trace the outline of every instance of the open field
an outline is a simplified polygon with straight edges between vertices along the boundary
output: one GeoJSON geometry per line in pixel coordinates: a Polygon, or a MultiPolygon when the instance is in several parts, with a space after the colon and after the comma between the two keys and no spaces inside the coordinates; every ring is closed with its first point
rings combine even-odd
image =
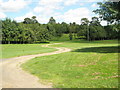
{"type": "MultiPolygon", "coordinates": [[[[90,41],[80,40],[68,41],[58,45],[53,45],[53,47],[65,47],[70,48],[73,50],[70,52],[68,52],[55,55],[39,57],[37,57],[25,63],[21,66],[24,70],[28,71],[32,74],[40,78],[43,83],[47,81],[48,82],[52,82],[54,88],[117,88],[118,86],[118,45],[117,40],[112,40],[96,41],[88,42],[90,41]]],[[[56,41],[59,42],[61,41],[56,41]]]]}
{"type": "Polygon", "coordinates": [[[26,55],[37,54],[49,52],[52,52],[56,50],[57,49],[43,47],[41,46],[45,44],[4,44],[0,46],[2,46],[2,58],[8,58],[20,56],[26,55]]]}

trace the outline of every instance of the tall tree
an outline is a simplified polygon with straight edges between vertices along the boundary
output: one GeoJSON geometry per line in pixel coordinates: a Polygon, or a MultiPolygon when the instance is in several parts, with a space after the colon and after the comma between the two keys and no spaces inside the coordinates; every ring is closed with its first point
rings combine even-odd
{"type": "Polygon", "coordinates": [[[97,14],[99,14],[101,19],[105,20],[109,23],[113,23],[114,22],[119,23],[120,21],[120,6],[119,8],[120,4],[120,0],[119,2],[115,2],[111,0],[107,0],[106,2],[100,2],[98,3],[99,7],[100,8],[93,11],[94,12],[97,14]]]}
{"type": "Polygon", "coordinates": [[[96,40],[104,39],[106,37],[106,33],[103,26],[100,24],[99,18],[95,17],[92,17],[92,21],[90,22],[89,29],[90,40],[95,40],[98,39],[96,40]]]}
{"type": "Polygon", "coordinates": [[[101,26],[100,22],[98,17],[92,17],[92,21],[89,23],[92,25],[101,26]]]}
{"type": "Polygon", "coordinates": [[[68,24],[64,22],[61,23],[61,28],[62,32],[68,34],[69,32],[68,24]]]}
{"type": "Polygon", "coordinates": [[[69,28],[69,37],[71,41],[73,38],[74,28],[74,24],[70,23],[69,28]]]}
{"type": "Polygon", "coordinates": [[[52,17],[50,18],[48,23],[52,24],[56,24],[56,22],[54,18],[52,17]]]}
{"type": "Polygon", "coordinates": [[[25,24],[31,24],[38,23],[37,19],[36,21],[36,16],[32,16],[32,18],[25,18],[23,22],[25,24]]]}
{"type": "Polygon", "coordinates": [[[29,18],[25,18],[23,22],[25,24],[31,24],[32,22],[33,21],[29,18]]]}
{"type": "Polygon", "coordinates": [[[32,19],[33,23],[38,23],[37,19],[36,21],[36,16],[32,16],[32,19]]]}
{"type": "Polygon", "coordinates": [[[86,18],[82,18],[81,21],[81,25],[83,26],[86,33],[86,37],[88,41],[89,39],[89,20],[86,18]]]}
{"type": "Polygon", "coordinates": [[[100,17],[102,20],[106,20],[108,22],[108,26],[106,27],[105,28],[105,29],[109,28],[111,32],[110,34],[108,30],[106,30],[108,34],[109,33],[108,35],[107,33],[107,38],[112,38],[111,35],[118,37],[119,32],[120,34],[120,28],[119,30],[120,24],[120,1],[116,2],[113,1],[115,0],[107,0],[106,2],[102,2],[98,3],[99,7],[100,8],[95,10],[92,12],[96,12],[95,13],[100,15],[100,17]],[[111,33],[114,32],[114,35],[111,33]]]}

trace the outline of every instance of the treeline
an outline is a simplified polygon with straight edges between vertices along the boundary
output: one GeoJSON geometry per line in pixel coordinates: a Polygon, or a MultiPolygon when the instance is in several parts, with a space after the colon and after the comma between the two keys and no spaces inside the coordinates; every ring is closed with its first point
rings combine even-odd
{"type": "Polygon", "coordinates": [[[45,42],[52,39],[55,36],[60,36],[60,32],[59,34],[58,29],[57,30],[57,32],[55,28],[57,28],[59,27],[59,24],[55,25],[57,26],[55,27],[51,24],[42,24],[38,23],[36,19],[34,18],[33,17],[36,17],[34,16],[31,18],[33,19],[27,18],[25,18],[23,22],[19,23],[18,23],[15,21],[7,18],[4,20],[2,20],[2,43],[8,44],[13,43],[32,43],[41,42],[45,42]]]}
{"type": "Polygon", "coordinates": [[[75,22],[68,24],[64,22],[60,23],[56,23],[55,19],[52,16],[50,19],[48,23],[49,24],[42,24],[38,23],[38,21],[34,18],[35,16],[32,17],[32,19],[28,18],[25,18],[23,22],[19,23],[18,23],[15,21],[7,18],[4,20],[2,20],[2,42],[3,44],[18,43],[22,44],[23,43],[31,43],[44,42],[49,41],[56,37],[60,37],[64,34],[69,34],[69,36],[70,40],[75,39],[83,38],[89,40],[99,40],[110,39],[114,39],[118,38],[118,30],[116,30],[115,25],[102,26],[100,23],[99,19],[97,17],[93,17],[92,20],[93,21],[90,21],[86,18],[82,18],[81,21],[81,25],[75,23],[75,22]]]}
{"type": "Polygon", "coordinates": [[[1,33],[2,37],[2,42],[3,44],[18,43],[22,44],[23,43],[33,43],[42,42],[46,42],[53,39],[53,38],[57,37],[61,37],[64,32],[68,33],[68,30],[64,27],[68,24],[62,23],[63,24],[56,23],[56,21],[52,18],[54,17],[51,17],[48,23],[49,24],[41,24],[37,22],[39,21],[37,21],[35,16],[31,17],[33,18],[25,18],[23,22],[17,23],[16,21],[6,18],[5,20],[1,20],[2,24],[2,33],[1,31],[2,35],[1,33]]]}
{"type": "Polygon", "coordinates": [[[100,15],[100,18],[94,17],[93,16],[91,21],[90,21],[86,18],[82,18],[80,22],[82,23],[80,25],[75,23],[76,22],[70,23],[68,24],[64,22],[60,23],[56,23],[56,20],[52,17],[50,18],[48,23],[46,24],[41,24],[36,20],[36,16],[34,16],[31,18],[25,18],[24,21],[19,23],[13,20],[7,18],[4,20],[0,20],[0,21],[2,24],[2,32],[0,32],[2,36],[2,40],[1,40],[3,44],[18,43],[22,44],[23,43],[33,43],[46,42],[52,40],[54,39],[52,38],[60,37],[64,34],[69,34],[69,38],[70,40],[75,39],[85,39],[90,41],[95,40],[115,39],[117,39],[120,28],[120,17],[119,6],[120,2],[106,2],[97,4],[100,5],[100,9],[94,10],[95,13],[100,15]],[[108,24],[107,26],[102,26],[100,23],[101,20],[99,19],[105,20],[109,23],[108,24]],[[116,7],[113,7],[114,6],[116,7]]]}

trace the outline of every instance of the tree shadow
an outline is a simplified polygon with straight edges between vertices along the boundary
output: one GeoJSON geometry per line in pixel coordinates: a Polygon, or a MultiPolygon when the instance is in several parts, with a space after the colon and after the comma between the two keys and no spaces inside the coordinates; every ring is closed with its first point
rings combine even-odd
{"type": "Polygon", "coordinates": [[[90,52],[103,53],[118,53],[119,51],[119,47],[117,46],[108,46],[106,47],[92,47],[79,49],[74,50],[71,52],[90,52]]]}

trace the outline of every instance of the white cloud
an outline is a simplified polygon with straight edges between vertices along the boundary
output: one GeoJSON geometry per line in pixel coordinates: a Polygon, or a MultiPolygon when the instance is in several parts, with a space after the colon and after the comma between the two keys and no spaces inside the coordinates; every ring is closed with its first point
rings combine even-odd
{"type": "Polygon", "coordinates": [[[0,0],[1,3],[3,0],[0,0]]]}
{"type": "Polygon", "coordinates": [[[0,12],[0,19],[5,18],[6,18],[6,15],[4,13],[0,12]]]}
{"type": "Polygon", "coordinates": [[[34,12],[39,13],[44,11],[44,8],[42,7],[35,7],[33,10],[34,12]]]}
{"type": "Polygon", "coordinates": [[[80,24],[81,17],[82,18],[86,18],[90,19],[91,15],[90,17],[91,13],[92,12],[88,11],[90,10],[84,7],[80,8],[74,9],[69,10],[63,14],[55,17],[58,19],[62,19],[60,20],[64,21],[68,23],[72,22],[76,22],[76,23],[80,24]]]}
{"type": "Polygon", "coordinates": [[[64,3],[64,5],[68,5],[67,6],[76,4],[79,0],[65,0],[64,3]]]}
{"type": "Polygon", "coordinates": [[[42,15],[46,16],[51,15],[55,13],[53,8],[51,8],[47,6],[43,7],[35,7],[33,11],[36,13],[42,14],[42,15]]]}
{"type": "Polygon", "coordinates": [[[101,21],[101,23],[104,27],[105,26],[107,25],[107,21],[101,21]]]}
{"type": "Polygon", "coordinates": [[[28,13],[23,16],[17,17],[13,19],[19,22],[23,21],[24,19],[28,17],[28,18],[32,18],[31,17],[36,15],[31,12],[28,13]]]}
{"type": "Polygon", "coordinates": [[[80,6],[84,6],[84,3],[80,3],[80,6]]]}
{"type": "Polygon", "coordinates": [[[105,0],[103,0],[79,0],[79,2],[101,2],[105,0]]]}
{"type": "Polygon", "coordinates": [[[65,0],[40,0],[39,3],[39,5],[51,5],[55,4],[60,3],[65,0]]]}
{"type": "MultiPolygon", "coordinates": [[[[55,10],[51,11],[47,11],[47,9],[42,8],[44,7],[39,7],[38,10],[37,9],[36,7],[36,11],[38,11],[39,11],[39,15],[37,16],[37,20],[41,23],[47,23],[48,22],[50,17],[53,16],[57,22],[63,22],[63,21],[68,23],[72,22],[76,22],[76,23],[80,24],[81,17],[82,18],[89,18],[87,19],[91,20],[92,13],[89,9],[85,7],[73,9],[71,9],[63,13],[55,12],[53,11],[55,10]]],[[[34,10],[35,12],[35,9],[34,10]]]]}
{"type": "Polygon", "coordinates": [[[43,24],[48,23],[50,17],[37,16],[37,18],[35,18],[39,21],[38,22],[43,24]]]}
{"type": "Polygon", "coordinates": [[[61,3],[64,1],[62,0],[40,0],[39,3],[40,6],[45,7],[52,9],[61,9],[62,8],[61,3]]]}
{"type": "MultiPolygon", "coordinates": [[[[92,13],[89,9],[85,7],[73,9],[69,9],[69,10],[63,13],[62,10],[64,11],[63,8],[68,7],[66,6],[78,4],[82,6],[85,4],[81,2],[80,4],[80,1],[82,0],[41,0],[39,1],[37,6],[32,9],[34,10],[30,12],[25,15],[20,17],[16,17],[15,20],[19,21],[23,21],[24,19],[24,18],[28,17],[37,16],[37,20],[41,23],[48,23],[50,17],[52,16],[54,17],[56,21],[62,22],[63,21],[68,23],[72,22],[76,22],[76,23],[80,24],[81,17],[82,18],[89,18],[87,19],[91,20],[92,14],[92,13]],[[59,9],[59,13],[58,11],[59,9]],[[34,13],[36,14],[33,14],[34,13]]],[[[88,1],[92,1],[94,0],[90,0],[88,1]]],[[[23,1],[25,0],[21,0],[23,1]]]]}
{"type": "Polygon", "coordinates": [[[88,2],[95,2],[97,0],[88,0],[88,2]]]}
{"type": "Polygon", "coordinates": [[[4,2],[1,0],[0,3],[0,11],[5,12],[16,12],[26,7],[30,2],[29,1],[21,0],[10,0],[5,2],[4,0],[4,2]]]}
{"type": "Polygon", "coordinates": [[[62,13],[54,12],[54,11],[50,14],[51,13],[47,14],[48,13],[47,9],[45,10],[44,8],[43,10],[41,6],[41,9],[37,9],[41,12],[40,13],[37,17],[37,20],[41,23],[48,23],[50,17],[53,16],[57,22],[63,22],[63,21],[68,23],[73,22],[77,22],[75,23],[80,24],[81,17],[82,18],[88,18],[90,21],[91,19],[92,12],[87,8],[85,7],[80,8],[72,9],[69,10],[64,13],[62,13]],[[43,12],[44,11],[46,12],[43,12]]]}
{"type": "Polygon", "coordinates": [[[101,0],[86,0],[89,2],[99,2],[103,0],[101,0]]]}
{"type": "Polygon", "coordinates": [[[42,14],[37,15],[37,18],[35,19],[37,19],[39,23],[48,23],[48,22],[50,18],[50,17],[54,17],[56,21],[59,21],[58,17],[57,19],[56,16],[60,16],[61,14],[56,12],[52,14],[48,14],[44,15],[42,14]]]}
{"type": "MultiPolygon", "coordinates": [[[[65,6],[72,5],[74,5],[78,3],[80,1],[78,0],[40,0],[38,4],[38,6],[37,6],[33,9],[34,13],[38,14],[37,18],[38,17],[39,17],[38,20],[40,23],[47,23],[50,17],[52,16],[58,21],[65,21],[69,23],[70,22],[75,22],[80,23],[80,19],[84,17],[90,18],[90,11],[86,8],[80,8],[68,10],[68,11],[64,13],[58,12],[55,10],[60,10],[58,11],[62,10],[65,6]]],[[[80,4],[83,5],[83,4],[84,3],[80,4]]]]}
{"type": "Polygon", "coordinates": [[[95,3],[94,3],[90,6],[94,8],[95,8],[99,6],[95,3]]]}
{"type": "Polygon", "coordinates": [[[32,10],[36,13],[38,13],[43,15],[44,16],[52,15],[57,12],[54,11],[56,10],[62,10],[64,7],[60,4],[62,4],[63,0],[40,0],[38,6],[37,6],[32,10]]]}

